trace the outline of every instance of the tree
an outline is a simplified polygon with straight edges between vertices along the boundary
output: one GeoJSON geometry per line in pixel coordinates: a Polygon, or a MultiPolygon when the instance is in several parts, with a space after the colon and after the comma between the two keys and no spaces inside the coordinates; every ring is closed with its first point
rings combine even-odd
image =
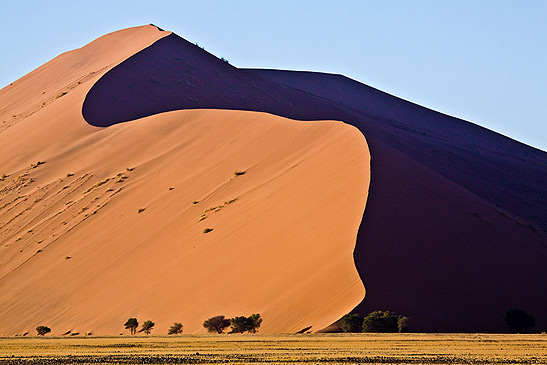
{"type": "Polygon", "coordinates": [[[124,323],[125,328],[130,330],[131,335],[135,335],[136,331],[139,325],[138,320],[135,318],[129,318],[125,324],[124,323]]]}
{"type": "Polygon", "coordinates": [[[257,331],[260,327],[263,320],[262,319],[260,315],[261,314],[252,314],[252,315],[246,318],[246,330],[251,333],[256,333],[257,331]]]}
{"type": "Polygon", "coordinates": [[[43,336],[48,333],[52,331],[51,330],[49,327],[45,326],[38,326],[36,327],[37,335],[42,336],[43,336]]]}
{"type": "Polygon", "coordinates": [[[230,319],[226,319],[224,315],[219,315],[210,318],[204,321],[203,326],[203,327],[207,329],[208,332],[212,333],[216,332],[219,334],[223,333],[223,332],[226,328],[230,326],[231,322],[230,319]]]}
{"type": "Polygon", "coordinates": [[[398,331],[398,316],[391,312],[387,311],[374,311],[364,318],[363,323],[363,332],[373,332],[390,333],[394,333],[398,331]]]}
{"type": "Polygon", "coordinates": [[[262,319],[259,314],[253,314],[249,317],[241,316],[235,317],[230,320],[232,329],[229,333],[243,333],[247,331],[251,333],[256,333],[262,323],[262,319]]]}
{"type": "Polygon", "coordinates": [[[397,322],[398,328],[398,332],[400,333],[409,332],[408,325],[408,320],[409,318],[405,316],[399,316],[397,322]]]}
{"type": "Polygon", "coordinates": [[[247,325],[247,317],[243,316],[237,316],[239,317],[235,317],[230,320],[232,329],[229,333],[243,333],[246,331],[247,325]]]}
{"type": "Polygon", "coordinates": [[[340,321],[340,328],[341,328],[343,332],[362,332],[364,317],[358,314],[347,314],[341,318],[340,321]]]}
{"type": "Polygon", "coordinates": [[[140,331],[143,332],[144,332],[148,335],[149,335],[151,331],[155,324],[155,323],[149,320],[148,320],[144,322],[140,331]]]}
{"type": "Polygon", "coordinates": [[[179,334],[183,332],[183,325],[180,323],[175,322],[169,329],[168,331],[168,335],[179,334]]]}
{"type": "Polygon", "coordinates": [[[522,333],[535,326],[535,318],[522,310],[517,310],[514,309],[507,311],[504,319],[511,333],[522,333]]]}

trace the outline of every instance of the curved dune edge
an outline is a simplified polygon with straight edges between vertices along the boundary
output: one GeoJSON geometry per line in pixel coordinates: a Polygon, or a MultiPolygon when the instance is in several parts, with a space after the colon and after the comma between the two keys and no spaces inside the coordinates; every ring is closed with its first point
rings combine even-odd
{"type": "MultiPolygon", "coordinates": [[[[112,335],[123,331],[123,323],[129,316],[156,321],[155,333],[163,334],[174,321],[183,321],[186,333],[203,333],[202,320],[217,314],[232,316],[260,312],[265,320],[261,332],[294,332],[310,326],[317,331],[343,316],[363,299],[365,290],[353,263],[353,250],[366,201],[370,175],[370,157],[364,136],[355,128],[337,121],[299,122],[263,113],[213,110],[186,110],[159,114],[103,129],[90,126],[83,120],[80,109],[88,89],[108,69],[101,64],[113,65],[126,59],[127,50],[90,62],[94,42],[80,50],[62,55],[0,92],[0,100],[15,100],[5,112],[18,114],[0,134],[1,164],[9,176],[0,182],[0,239],[0,288],[10,288],[0,292],[0,335],[32,333],[37,325],[49,325],[54,335],[72,332],[112,335]],[[66,82],[74,88],[35,110],[44,97],[63,89],[60,84],[66,82]],[[65,79],[48,80],[52,70],[73,69],[65,79]],[[22,100],[18,97],[33,84],[30,95],[43,95],[22,100]],[[45,94],[35,93],[43,85],[51,85],[45,94]],[[238,169],[246,174],[234,176],[238,169]],[[205,235],[204,228],[214,228],[205,235]]],[[[163,34],[150,26],[119,32],[144,41],[133,46],[142,49],[163,34]]]]}

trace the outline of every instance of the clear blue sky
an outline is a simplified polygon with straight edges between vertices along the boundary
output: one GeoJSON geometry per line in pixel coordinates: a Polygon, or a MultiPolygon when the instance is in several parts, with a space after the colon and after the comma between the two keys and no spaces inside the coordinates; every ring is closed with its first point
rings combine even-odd
{"type": "Polygon", "coordinates": [[[192,42],[197,42],[214,55],[227,58],[234,66],[322,71],[342,74],[374,87],[436,110],[471,121],[533,146],[547,150],[547,0],[340,0],[265,1],[257,0],[102,1],[66,0],[29,1],[7,1],[2,4],[0,42],[0,87],[5,86],[61,53],[81,46],[104,34],[127,27],[153,23],[166,30],[170,30],[192,42]]]}

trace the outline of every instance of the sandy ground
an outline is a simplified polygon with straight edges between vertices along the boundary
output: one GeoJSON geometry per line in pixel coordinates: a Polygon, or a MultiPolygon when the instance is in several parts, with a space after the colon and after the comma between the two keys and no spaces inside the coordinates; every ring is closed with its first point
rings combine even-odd
{"type": "Polygon", "coordinates": [[[417,364],[507,364],[511,363],[528,364],[544,364],[547,360],[547,339],[545,335],[447,334],[316,334],[312,335],[239,335],[201,336],[110,338],[50,338],[0,339],[0,359],[3,363],[26,364],[55,362],[60,363],[80,362],[123,363],[285,363],[291,364],[306,363],[321,363],[344,364],[369,363],[396,364],[404,363],[417,364]]]}

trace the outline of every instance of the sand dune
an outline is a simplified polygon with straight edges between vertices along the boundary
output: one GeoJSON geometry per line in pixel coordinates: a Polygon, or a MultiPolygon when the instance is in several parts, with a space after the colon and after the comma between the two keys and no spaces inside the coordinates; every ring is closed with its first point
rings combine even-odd
{"type": "Polygon", "coordinates": [[[149,26],[110,34],[77,51],[61,56],[0,92],[2,100],[10,100],[11,87],[16,89],[14,105],[6,112],[19,114],[0,135],[2,169],[7,176],[0,183],[0,335],[32,333],[38,324],[50,325],[55,336],[67,331],[110,335],[124,332],[123,324],[129,316],[156,321],[156,333],[165,333],[173,321],[183,321],[186,333],[203,332],[202,320],[220,314],[231,316],[261,313],[264,319],[261,332],[294,332],[310,326],[317,331],[335,321],[361,301],[365,294],[352,255],[366,200],[369,178],[369,155],[364,137],[356,128],[340,122],[326,121],[303,123],[263,113],[213,110],[187,110],[162,113],[106,128],[91,127],[82,117],[81,107],[88,90],[107,69],[164,34],[149,26]],[[44,98],[35,86],[23,102],[19,98],[28,84],[50,85],[56,91],[97,69],[93,76],[33,113],[21,113],[44,98]],[[49,80],[49,68],[74,71],[60,80],[49,80]],[[112,46],[129,43],[133,48],[112,46]],[[107,49],[104,59],[96,55],[107,49]]]}
{"type": "Polygon", "coordinates": [[[547,154],[471,123],[436,112],[400,99],[339,75],[271,70],[241,70],[227,64],[172,33],[126,60],[96,84],[86,98],[82,113],[91,124],[105,126],[164,111],[191,108],[215,108],[262,111],[300,120],[335,119],[354,125],[366,136],[371,154],[371,179],[370,194],[355,251],[355,262],[367,291],[367,297],[355,310],[364,314],[379,309],[396,311],[412,317],[412,329],[418,331],[505,331],[504,313],[511,308],[521,308],[535,315],[539,328],[547,326],[547,317],[541,316],[547,288],[545,263],[547,259],[547,188],[544,181],[547,174],[547,154]]]}
{"type": "Polygon", "coordinates": [[[506,331],[503,315],[510,308],[524,309],[535,316],[538,330],[547,326],[543,308],[546,300],[547,216],[547,154],[471,123],[412,104],[339,75],[271,70],[244,70],[233,67],[174,34],[146,26],[116,32],[59,57],[0,91],[0,174],[7,174],[0,184],[0,334],[22,333],[47,320],[57,334],[69,331],[118,334],[128,316],[154,320],[162,334],[173,321],[183,321],[186,332],[200,332],[203,319],[216,314],[237,315],[259,312],[264,316],[263,332],[293,332],[309,326],[318,331],[352,309],[363,314],[373,310],[390,310],[410,316],[412,331],[506,331]]]}

